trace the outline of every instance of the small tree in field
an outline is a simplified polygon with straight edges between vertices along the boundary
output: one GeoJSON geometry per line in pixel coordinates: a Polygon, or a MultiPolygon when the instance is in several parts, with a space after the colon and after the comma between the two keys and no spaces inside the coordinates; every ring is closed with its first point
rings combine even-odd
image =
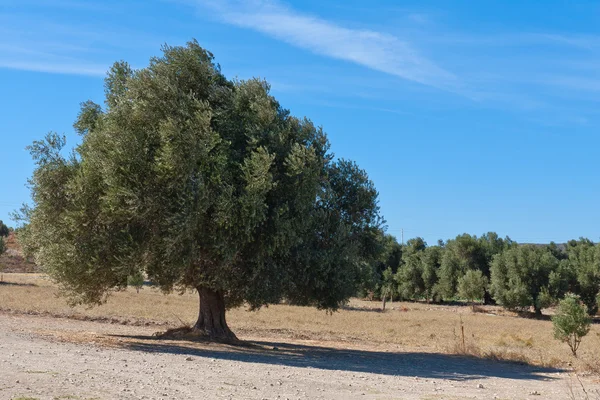
{"type": "Polygon", "coordinates": [[[472,303],[472,307],[474,310],[475,303],[475,299],[483,299],[488,282],[487,278],[483,274],[480,270],[470,270],[465,273],[465,275],[458,280],[458,293],[460,297],[467,300],[472,303]]]}
{"type": "Polygon", "coordinates": [[[136,271],[134,274],[129,276],[127,282],[128,286],[132,286],[136,289],[136,293],[139,293],[139,290],[143,287],[144,283],[144,278],[143,274],[139,271],[136,271]]]}
{"type": "Polygon", "coordinates": [[[586,307],[582,305],[578,296],[571,294],[567,294],[564,299],[560,301],[557,312],[552,318],[554,329],[554,336],[555,338],[568,344],[574,356],[577,357],[577,352],[583,336],[587,335],[590,329],[591,319],[587,313],[586,307]]]}
{"type": "Polygon", "coordinates": [[[382,310],[385,311],[387,299],[388,295],[391,301],[393,301],[393,297],[397,294],[397,284],[392,269],[388,268],[383,272],[381,288],[382,306],[382,310]]]}

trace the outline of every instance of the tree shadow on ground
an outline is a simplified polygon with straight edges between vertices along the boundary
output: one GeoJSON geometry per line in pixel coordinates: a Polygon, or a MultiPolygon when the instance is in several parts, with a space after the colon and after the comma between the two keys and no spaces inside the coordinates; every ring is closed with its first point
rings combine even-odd
{"type": "Polygon", "coordinates": [[[340,307],[341,310],[348,311],[368,312],[377,313],[384,313],[385,311],[380,308],[360,307],[359,307],[347,305],[340,307]]]}
{"type": "Polygon", "coordinates": [[[264,341],[250,341],[241,346],[210,343],[195,343],[191,341],[175,341],[159,340],[152,336],[131,336],[113,335],[136,340],[124,342],[123,345],[130,350],[157,353],[177,354],[231,361],[277,365],[292,367],[350,371],[360,373],[372,373],[376,374],[462,381],[495,377],[499,378],[519,380],[549,380],[556,379],[546,375],[551,373],[564,372],[560,369],[540,367],[505,361],[494,361],[474,357],[432,353],[402,352],[385,352],[343,349],[264,341]]]}
{"type": "Polygon", "coordinates": [[[0,281],[0,286],[19,286],[34,287],[38,285],[31,283],[7,282],[8,281],[6,281],[0,281]]]}

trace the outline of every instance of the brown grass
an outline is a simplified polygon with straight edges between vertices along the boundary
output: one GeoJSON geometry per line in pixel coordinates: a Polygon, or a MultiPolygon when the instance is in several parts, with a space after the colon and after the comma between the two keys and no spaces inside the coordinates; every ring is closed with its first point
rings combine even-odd
{"type": "MultiPolygon", "coordinates": [[[[503,311],[499,307],[481,306],[474,313],[468,306],[445,306],[416,303],[395,303],[385,312],[378,311],[379,303],[352,299],[347,308],[331,314],[311,308],[275,305],[251,313],[242,307],[228,312],[228,323],[240,338],[268,338],[304,340],[337,347],[366,346],[383,351],[437,352],[459,354],[547,366],[571,368],[598,373],[600,369],[596,360],[600,360],[600,329],[596,324],[584,339],[577,359],[572,356],[568,346],[553,339],[551,321],[522,318],[503,311]]],[[[57,297],[56,287],[41,274],[4,274],[5,284],[0,285],[0,310],[7,312],[44,314],[81,319],[96,319],[116,323],[164,325],[170,327],[193,323],[197,314],[198,299],[195,293],[164,295],[154,289],[146,287],[138,294],[132,289],[114,294],[105,305],[90,309],[83,307],[70,308],[62,298],[57,297]]]]}

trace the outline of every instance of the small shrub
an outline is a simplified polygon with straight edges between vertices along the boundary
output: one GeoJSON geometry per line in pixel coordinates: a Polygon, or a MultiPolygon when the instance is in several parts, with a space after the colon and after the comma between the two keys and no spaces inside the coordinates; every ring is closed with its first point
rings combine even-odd
{"type": "Polygon", "coordinates": [[[588,315],[585,306],[582,305],[578,296],[571,294],[567,294],[564,299],[559,302],[557,313],[552,318],[554,329],[554,336],[555,338],[568,344],[574,356],[577,357],[577,351],[583,337],[590,331],[591,319],[588,315]]]}
{"type": "Polygon", "coordinates": [[[128,286],[131,286],[135,288],[137,293],[139,293],[139,290],[143,287],[144,283],[144,278],[143,274],[139,271],[138,271],[132,275],[128,276],[128,282],[127,280],[128,286]]]}

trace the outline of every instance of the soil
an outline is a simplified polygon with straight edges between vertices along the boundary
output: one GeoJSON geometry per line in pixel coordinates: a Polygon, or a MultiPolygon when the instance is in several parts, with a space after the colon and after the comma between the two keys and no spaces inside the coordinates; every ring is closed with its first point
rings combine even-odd
{"type": "Polygon", "coordinates": [[[41,316],[0,313],[0,399],[32,398],[37,399],[341,399],[558,399],[600,398],[597,391],[600,386],[593,377],[577,377],[568,371],[450,355],[392,351],[361,345],[346,345],[333,348],[314,341],[292,341],[255,337],[249,331],[239,335],[248,344],[244,346],[157,339],[154,335],[156,327],[119,325],[90,321],[81,321],[41,316]],[[582,388],[586,389],[589,397],[584,396],[582,388]]]}

